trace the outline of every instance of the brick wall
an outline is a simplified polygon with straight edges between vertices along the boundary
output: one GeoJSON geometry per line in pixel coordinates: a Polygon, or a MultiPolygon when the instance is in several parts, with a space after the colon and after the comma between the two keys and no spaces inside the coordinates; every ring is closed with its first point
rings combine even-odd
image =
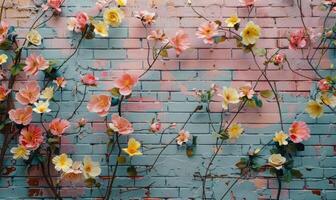
{"type": "MultiPolygon", "coordinates": [[[[192,88],[207,89],[213,83],[224,86],[238,87],[245,83],[255,83],[260,73],[251,56],[237,48],[234,40],[229,40],[221,44],[210,46],[203,44],[195,35],[196,29],[203,21],[187,6],[185,0],[129,0],[125,20],[121,27],[110,29],[110,36],[83,42],[78,52],[63,68],[64,75],[69,82],[59,99],[61,108],[60,117],[69,117],[69,110],[77,105],[83,95],[75,91],[84,89],[79,83],[79,74],[92,72],[100,78],[99,87],[90,90],[88,94],[101,93],[112,86],[112,82],[122,70],[139,71],[146,69],[146,50],[145,31],[139,21],[131,16],[134,11],[145,9],[157,12],[159,17],[155,26],[163,29],[171,37],[178,29],[182,29],[191,36],[192,47],[178,58],[172,57],[168,60],[160,60],[150,72],[139,82],[133,95],[123,106],[123,115],[133,123],[135,130],[148,129],[148,125],[153,117],[157,116],[165,126],[175,122],[180,128],[198,103],[192,92],[192,88]]],[[[335,141],[335,115],[327,110],[323,117],[317,120],[312,119],[303,111],[313,84],[286,68],[282,69],[272,66],[267,73],[268,77],[280,93],[284,119],[287,128],[293,120],[302,120],[308,122],[313,136],[306,143],[306,150],[296,156],[295,163],[305,177],[301,180],[295,180],[283,186],[282,199],[329,199],[336,199],[335,180],[327,178],[336,175],[335,141]]],[[[135,180],[128,178],[126,172],[127,165],[120,166],[113,191],[113,199],[141,199],[145,197],[179,199],[195,198],[200,199],[202,190],[198,172],[204,173],[206,164],[213,151],[215,139],[212,135],[207,113],[203,111],[194,115],[186,128],[191,134],[198,136],[197,147],[193,157],[189,158],[185,155],[185,150],[173,144],[166,149],[154,169],[135,180]]],[[[211,175],[217,176],[207,183],[207,196],[217,200],[239,174],[234,164],[252,147],[257,147],[268,141],[279,128],[279,118],[275,101],[264,102],[264,107],[257,109],[245,109],[236,120],[246,128],[245,134],[235,142],[226,143],[211,169],[211,175]]],[[[302,27],[297,6],[295,0],[259,0],[250,17],[263,28],[262,35],[257,46],[269,49],[282,48],[294,67],[303,73],[313,75],[303,60],[306,50],[291,51],[287,49],[288,44],[287,37],[289,31],[302,27]]],[[[44,38],[42,46],[24,51],[25,56],[34,52],[41,53],[47,59],[60,62],[71,54],[79,39],[79,35],[72,34],[66,28],[66,19],[79,11],[86,11],[93,16],[95,0],[65,0],[62,14],[52,19],[38,30],[44,38]]],[[[79,134],[69,134],[62,139],[62,151],[71,154],[74,160],[79,159],[88,154],[101,163],[103,172],[100,181],[104,184],[107,170],[105,158],[107,137],[104,131],[103,119],[87,111],[85,102],[79,110],[78,118],[86,115],[91,124],[79,134]]],[[[0,179],[0,199],[26,199],[36,197],[43,198],[51,195],[40,178],[40,172],[33,167],[27,174],[23,161],[14,161],[9,154],[6,158],[6,175],[0,179]]],[[[231,199],[268,199],[275,198],[277,187],[277,181],[265,172],[249,179],[239,181],[232,191],[231,199]]],[[[40,0],[14,0],[6,2],[4,12],[6,20],[16,27],[19,36],[23,37],[39,11],[40,0]]],[[[246,23],[247,11],[246,7],[241,7],[238,0],[193,0],[193,4],[201,13],[210,18],[223,19],[235,13],[243,19],[242,26],[246,23]]],[[[320,10],[320,0],[303,0],[304,19],[309,27],[318,29],[322,24],[322,18],[326,13],[320,10]]],[[[62,196],[78,196],[82,199],[89,199],[100,196],[104,190],[90,189],[80,186],[75,187],[65,186],[62,190],[62,196]]],[[[147,147],[156,147],[161,136],[144,131],[136,131],[133,135],[147,147]]],[[[131,160],[131,164],[143,166],[152,164],[159,150],[151,150],[131,160]]],[[[331,62],[336,63],[335,55],[329,54],[322,59],[322,74],[335,74],[333,70],[328,70],[331,62]]],[[[220,104],[213,103],[212,108],[212,120],[219,123],[220,119],[220,104]]],[[[175,136],[176,132],[172,132],[163,136],[163,142],[167,143],[175,136]]],[[[270,89],[264,80],[258,85],[257,90],[270,89]]],[[[235,110],[231,109],[224,115],[227,121],[235,110]]],[[[328,23],[333,24],[334,17],[328,23]]]]}

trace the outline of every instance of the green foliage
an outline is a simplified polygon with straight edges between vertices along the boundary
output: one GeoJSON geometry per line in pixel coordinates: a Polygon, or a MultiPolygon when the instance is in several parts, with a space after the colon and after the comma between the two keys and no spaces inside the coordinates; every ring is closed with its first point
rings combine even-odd
{"type": "Polygon", "coordinates": [[[16,64],[15,66],[14,64],[10,70],[12,76],[16,76],[17,75],[22,71],[24,66],[26,65],[24,64],[16,64]]]}

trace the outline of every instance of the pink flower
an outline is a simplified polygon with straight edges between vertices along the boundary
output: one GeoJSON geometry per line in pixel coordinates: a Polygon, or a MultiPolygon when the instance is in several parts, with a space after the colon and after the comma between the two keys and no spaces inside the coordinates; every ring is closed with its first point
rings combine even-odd
{"type": "Polygon", "coordinates": [[[217,32],[218,26],[219,25],[214,22],[205,22],[199,27],[197,32],[196,35],[198,38],[203,39],[204,43],[207,44],[213,44],[214,42],[214,41],[213,37],[218,35],[218,30],[217,32]]]}
{"type": "Polygon", "coordinates": [[[156,13],[154,12],[149,12],[145,10],[143,11],[141,11],[136,14],[135,17],[139,19],[145,24],[151,25],[151,24],[155,23],[156,15],[156,13]]]}
{"type": "Polygon", "coordinates": [[[37,149],[42,143],[43,141],[42,129],[37,126],[33,125],[29,125],[29,126],[22,129],[20,133],[19,140],[20,145],[24,146],[26,149],[33,150],[37,149]]]}
{"type": "Polygon", "coordinates": [[[318,83],[318,88],[322,91],[328,91],[331,87],[329,83],[326,79],[321,79],[318,83]]]}
{"type": "Polygon", "coordinates": [[[181,130],[179,133],[179,134],[176,140],[177,140],[177,144],[180,145],[189,141],[190,137],[191,136],[189,132],[184,130],[181,130]]]}
{"type": "Polygon", "coordinates": [[[279,65],[282,64],[285,58],[285,55],[280,53],[278,54],[276,54],[273,58],[273,62],[275,65],[279,65]]]}
{"type": "Polygon", "coordinates": [[[58,86],[56,87],[64,88],[67,82],[64,77],[57,77],[53,82],[58,86]]]}
{"type": "Polygon", "coordinates": [[[11,109],[8,113],[9,113],[9,117],[11,121],[13,121],[17,124],[28,125],[32,120],[32,107],[30,106],[28,106],[24,108],[11,109]]]}
{"type": "Polygon", "coordinates": [[[60,13],[61,12],[61,8],[60,8],[63,2],[63,0],[48,0],[47,4],[42,5],[43,9],[43,10],[47,10],[49,7],[56,10],[56,11],[60,13]]]}
{"type": "Polygon", "coordinates": [[[175,37],[173,37],[170,41],[171,44],[175,49],[177,56],[178,56],[184,51],[190,47],[188,41],[188,35],[181,30],[177,32],[175,37]]]}
{"type": "Polygon", "coordinates": [[[6,88],[5,85],[0,85],[0,102],[5,100],[7,96],[11,91],[11,90],[6,88]]]}
{"type": "Polygon", "coordinates": [[[289,43],[290,41],[289,47],[290,49],[294,49],[294,50],[299,48],[303,48],[305,47],[307,43],[307,38],[304,29],[300,29],[295,31],[291,33],[290,32],[290,36],[289,43]]]}
{"type": "Polygon", "coordinates": [[[78,127],[82,128],[83,127],[86,125],[87,121],[85,118],[80,118],[82,119],[79,119],[77,123],[78,123],[78,127]]]}
{"type": "Polygon", "coordinates": [[[1,21],[0,26],[0,43],[3,43],[7,38],[8,30],[9,28],[9,24],[7,22],[3,21],[1,21]]]}
{"type": "Polygon", "coordinates": [[[116,80],[114,82],[115,87],[119,89],[119,93],[122,95],[126,96],[132,93],[132,90],[135,85],[138,81],[138,77],[132,74],[130,74],[126,72],[120,77],[116,80]]]}
{"type": "Polygon", "coordinates": [[[54,119],[50,122],[49,127],[51,133],[56,136],[61,136],[70,126],[70,122],[64,119],[63,119],[58,118],[54,119]]]}
{"type": "Polygon", "coordinates": [[[248,99],[252,99],[254,94],[255,94],[255,92],[252,87],[251,84],[246,84],[246,85],[239,88],[239,97],[247,97],[248,99]]]}
{"type": "Polygon", "coordinates": [[[153,122],[150,126],[150,131],[154,133],[160,132],[160,131],[162,127],[161,123],[159,122],[161,121],[156,121],[158,122],[153,122]]]}
{"type": "Polygon", "coordinates": [[[89,102],[87,106],[87,109],[91,112],[97,113],[99,115],[103,117],[107,115],[111,105],[111,100],[113,99],[109,96],[105,95],[92,95],[91,100],[90,98],[89,102]]]}
{"type": "Polygon", "coordinates": [[[77,25],[81,28],[84,28],[86,25],[89,19],[88,15],[84,12],[80,12],[76,14],[76,21],[77,25]]]}
{"type": "Polygon", "coordinates": [[[97,86],[97,84],[98,78],[97,78],[92,74],[88,74],[84,75],[81,79],[81,81],[84,85],[91,86],[97,86]]]}
{"type": "Polygon", "coordinates": [[[117,132],[122,135],[127,135],[133,132],[134,132],[134,130],[131,123],[126,119],[115,114],[113,115],[112,116],[112,123],[109,124],[109,127],[113,130],[117,132]]]}
{"type": "Polygon", "coordinates": [[[150,35],[148,35],[147,39],[150,40],[158,41],[163,43],[167,43],[170,41],[167,38],[165,34],[162,30],[158,29],[156,30],[151,31],[150,35]]]}
{"type": "Polygon", "coordinates": [[[256,0],[239,0],[240,2],[241,3],[246,6],[251,6],[255,4],[256,0]]]}
{"type": "Polygon", "coordinates": [[[291,141],[293,141],[295,143],[299,143],[303,141],[308,140],[310,137],[310,130],[306,123],[301,121],[299,122],[293,122],[289,129],[289,134],[291,141]]]}
{"type": "Polygon", "coordinates": [[[16,100],[23,105],[33,104],[39,99],[40,93],[40,88],[37,82],[38,81],[30,81],[19,89],[19,90],[16,94],[16,100]]]}
{"type": "Polygon", "coordinates": [[[40,70],[44,70],[48,68],[50,63],[41,56],[37,56],[33,54],[32,54],[26,59],[25,63],[26,65],[23,69],[27,74],[32,75],[36,75],[39,69],[40,70]]]}

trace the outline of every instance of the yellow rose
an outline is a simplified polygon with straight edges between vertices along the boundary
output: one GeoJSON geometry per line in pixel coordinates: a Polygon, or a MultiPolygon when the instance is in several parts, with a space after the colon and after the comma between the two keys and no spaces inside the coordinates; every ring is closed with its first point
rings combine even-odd
{"type": "Polygon", "coordinates": [[[65,172],[69,170],[73,163],[72,159],[67,156],[67,154],[63,154],[65,153],[62,154],[58,156],[55,156],[52,160],[52,162],[55,166],[55,170],[57,171],[61,171],[61,170],[65,172]]]}
{"type": "Polygon", "coordinates": [[[133,138],[130,138],[128,142],[128,147],[126,148],[121,149],[129,155],[129,156],[133,156],[142,155],[142,154],[139,150],[141,146],[140,142],[139,142],[133,138]]]}
{"type": "Polygon", "coordinates": [[[240,137],[244,130],[240,124],[235,124],[231,125],[228,129],[228,134],[230,139],[238,139],[240,137]]]}
{"type": "Polygon", "coordinates": [[[226,26],[232,28],[241,21],[237,16],[231,16],[231,17],[225,20],[225,23],[228,25],[226,26]]]}
{"type": "Polygon", "coordinates": [[[261,28],[257,25],[251,21],[249,22],[248,22],[246,26],[242,32],[241,33],[242,39],[242,43],[247,46],[251,44],[255,44],[257,40],[258,40],[260,36],[261,28]]]}
{"type": "Polygon", "coordinates": [[[42,40],[41,36],[37,30],[32,30],[29,32],[28,33],[26,37],[27,40],[34,45],[39,46],[41,44],[41,40],[42,40]]]}
{"type": "Polygon", "coordinates": [[[103,17],[105,23],[112,26],[113,27],[117,27],[121,24],[123,17],[123,11],[121,9],[117,8],[112,8],[105,10],[103,17]]]}
{"type": "Polygon", "coordinates": [[[119,7],[120,6],[126,6],[127,4],[127,0],[115,0],[119,7]]]}
{"type": "Polygon", "coordinates": [[[224,109],[228,109],[228,105],[231,103],[232,104],[236,104],[240,102],[239,98],[239,94],[237,90],[233,88],[229,88],[225,87],[224,86],[222,94],[220,96],[224,97],[223,98],[222,106],[224,109]]]}
{"type": "Polygon", "coordinates": [[[41,93],[41,94],[40,98],[49,100],[53,98],[54,94],[54,90],[53,89],[55,88],[51,87],[48,87],[44,89],[41,93]]]}
{"type": "Polygon", "coordinates": [[[278,131],[280,132],[276,132],[274,137],[273,140],[274,142],[278,142],[279,146],[286,145],[288,144],[287,138],[289,137],[287,134],[282,131],[278,131]]]}
{"type": "Polygon", "coordinates": [[[323,112],[323,107],[320,103],[316,102],[318,101],[310,100],[307,104],[305,111],[310,115],[310,117],[314,118],[318,118],[322,116],[324,111],[323,112]]]}
{"type": "Polygon", "coordinates": [[[18,159],[23,158],[21,159],[27,160],[29,159],[30,151],[31,150],[27,150],[24,146],[20,145],[17,147],[10,148],[12,149],[10,151],[13,155],[13,159],[18,159]]]}
{"type": "Polygon", "coordinates": [[[0,65],[1,65],[7,62],[8,56],[5,54],[1,54],[0,57],[0,65]]]}
{"type": "Polygon", "coordinates": [[[96,22],[95,20],[93,23],[92,23],[95,28],[94,32],[97,34],[101,35],[103,37],[107,37],[108,35],[108,26],[105,22],[101,21],[96,22]]]}
{"type": "Polygon", "coordinates": [[[270,165],[276,169],[278,170],[282,169],[283,165],[286,161],[286,158],[284,157],[280,154],[272,154],[268,159],[268,161],[269,165],[270,165]]]}
{"type": "Polygon", "coordinates": [[[333,108],[336,107],[336,96],[333,94],[328,94],[328,92],[323,92],[320,98],[323,103],[333,108]]]}

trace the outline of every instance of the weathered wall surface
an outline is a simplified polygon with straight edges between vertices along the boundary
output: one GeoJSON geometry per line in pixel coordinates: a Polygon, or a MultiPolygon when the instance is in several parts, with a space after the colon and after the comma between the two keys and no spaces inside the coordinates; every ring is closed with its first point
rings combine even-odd
{"type": "MultiPolygon", "coordinates": [[[[64,75],[69,82],[60,98],[62,107],[61,117],[69,116],[69,109],[75,107],[82,97],[80,93],[76,93],[76,88],[83,89],[79,82],[79,74],[92,72],[101,79],[99,86],[90,90],[90,94],[101,93],[112,86],[112,82],[122,70],[131,70],[140,71],[147,67],[145,60],[146,56],[145,31],[139,21],[133,17],[132,12],[143,9],[151,10],[158,13],[157,27],[162,27],[170,37],[180,28],[189,33],[192,39],[192,48],[183,53],[181,57],[168,60],[160,60],[156,65],[139,83],[132,97],[124,105],[124,116],[133,123],[136,131],[134,135],[144,146],[151,147],[157,145],[160,137],[145,130],[153,117],[157,116],[165,126],[175,122],[180,127],[198,103],[192,92],[193,88],[207,89],[213,83],[224,86],[233,86],[238,87],[245,83],[254,83],[260,73],[254,63],[251,56],[236,48],[235,41],[227,41],[221,44],[212,46],[204,45],[195,35],[195,31],[203,20],[197,17],[183,0],[129,0],[125,21],[120,28],[111,29],[109,38],[97,38],[91,41],[85,41],[76,55],[63,67],[64,75]]],[[[295,157],[297,167],[303,172],[304,178],[283,185],[282,199],[329,199],[336,199],[335,181],[327,178],[336,175],[335,142],[336,144],[335,115],[327,112],[318,120],[311,119],[303,110],[313,84],[287,69],[272,66],[267,73],[268,77],[280,93],[284,119],[287,126],[295,120],[302,120],[308,122],[313,136],[306,143],[306,150],[295,157]]],[[[199,200],[202,191],[198,173],[204,174],[205,165],[213,151],[215,139],[211,134],[208,115],[204,112],[194,114],[186,129],[199,138],[194,157],[188,158],[185,154],[185,150],[173,144],[168,147],[153,170],[134,180],[126,176],[126,166],[120,167],[113,191],[113,199],[142,199],[146,197],[181,199],[194,198],[199,200]]],[[[261,109],[245,109],[236,120],[246,128],[244,135],[235,142],[225,144],[222,151],[215,161],[210,173],[215,177],[208,184],[208,197],[219,198],[239,173],[234,164],[245,154],[251,146],[257,147],[268,141],[279,128],[279,116],[274,102],[266,102],[261,109]]],[[[287,32],[302,27],[295,0],[259,0],[251,14],[251,18],[264,29],[257,46],[269,49],[282,48],[296,69],[301,68],[303,73],[312,74],[306,63],[302,61],[305,50],[288,51],[287,32]]],[[[62,14],[50,21],[38,30],[44,38],[42,48],[32,48],[23,53],[39,52],[47,59],[61,62],[72,52],[79,38],[66,30],[66,19],[79,11],[85,11],[93,15],[95,0],[66,0],[62,14]]],[[[87,154],[100,161],[103,170],[101,180],[103,184],[107,169],[105,159],[107,137],[105,133],[103,119],[87,111],[85,102],[78,112],[90,120],[90,124],[81,134],[64,136],[62,150],[72,155],[74,159],[81,158],[87,154]]],[[[13,162],[10,154],[6,159],[7,172],[0,182],[0,199],[26,199],[36,197],[48,197],[51,193],[43,187],[43,182],[38,178],[39,172],[33,169],[27,173],[23,162],[13,162]]],[[[242,180],[233,188],[231,196],[240,199],[266,199],[275,198],[278,183],[266,173],[251,179],[242,180]]],[[[24,36],[29,26],[40,11],[31,0],[14,0],[6,2],[4,12],[6,20],[16,27],[20,36],[24,36]]],[[[211,18],[223,19],[235,14],[244,19],[247,15],[247,9],[240,6],[238,0],[193,0],[193,4],[201,13],[211,18]]],[[[304,19],[309,27],[318,28],[322,23],[321,17],[326,13],[319,10],[320,0],[304,0],[303,7],[304,19]]],[[[73,188],[69,186],[62,189],[62,195],[78,196],[82,199],[101,196],[100,190],[81,187],[73,188]]],[[[145,151],[143,156],[131,159],[132,164],[145,166],[151,164],[159,150],[145,151]]],[[[220,122],[220,104],[213,104],[213,121],[220,122]]],[[[335,62],[335,57],[329,56],[322,59],[322,67],[329,68],[331,62],[335,62]]],[[[177,134],[173,132],[162,137],[164,142],[170,141],[177,134]]],[[[267,83],[262,80],[257,89],[268,89],[267,83]]],[[[225,119],[230,119],[234,109],[225,114],[225,119]]],[[[322,70],[324,74],[334,73],[330,70],[322,70]]]]}

